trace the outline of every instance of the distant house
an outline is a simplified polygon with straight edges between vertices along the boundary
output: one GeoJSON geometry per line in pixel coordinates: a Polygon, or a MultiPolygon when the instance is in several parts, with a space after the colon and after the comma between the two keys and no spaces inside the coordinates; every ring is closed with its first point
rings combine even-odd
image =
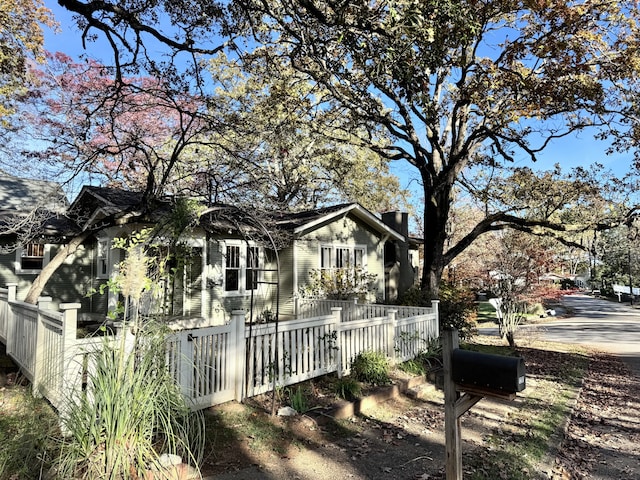
{"type": "MultiPolygon", "coordinates": [[[[406,230],[406,215],[395,214],[380,218],[354,202],[300,213],[273,213],[262,217],[230,206],[216,205],[203,209],[197,221],[178,238],[186,261],[171,263],[172,275],[162,279],[159,297],[143,306],[148,312],[175,318],[187,318],[198,324],[225,323],[233,310],[243,309],[255,317],[268,315],[278,309],[283,319],[295,314],[295,299],[314,273],[358,268],[375,277],[372,284],[373,300],[386,301],[395,299],[399,293],[413,284],[417,267],[416,243],[409,242],[406,230]]],[[[175,199],[169,198],[158,200],[152,205],[142,205],[142,195],[124,190],[86,186],[69,206],[64,204],[65,222],[73,218],[73,229],[66,229],[68,235],[90,228],[95,231],[77,254],[69,258],[47,285],[44,292],[55,300],[82,303],[81,319],[101,319],[119,300],[117,292],[86,296],[90,292],[99,290],[116,272],[124,252],[113,247],[113,241],[145,228],[162,226],[170,218],[175,199]]],[[[0,254],[0,277],[4,283],[20,283],[18,298],[25,293],[29,283],[67,237],[60,231],[41,240],[44,249],[35,253],[45,253],[38,264],[32,263],[27,276],[17,263],[21,253],[0,254]]],[[[17,240],[15,236],[3,235],[6,246],[17,240]]],[[[29,189],[19,189],[26,196],[30,196],[29,189]]],[[[162,244],[162,230],[157,234],[162,244]]],[[[167,234],[167,247],[171,240],[167,234]]]]}

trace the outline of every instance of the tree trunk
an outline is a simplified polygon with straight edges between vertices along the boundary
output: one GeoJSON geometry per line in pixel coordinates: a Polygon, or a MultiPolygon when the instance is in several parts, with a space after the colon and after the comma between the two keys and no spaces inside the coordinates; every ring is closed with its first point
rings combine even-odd
{"type": "Polygon", "coordinates": [[[423,291],[428,292],[435,298],[439,298],[439,289],[443,271],[446,266],[445,249],[447,238],[447,224],[451,203],[451,187],[447,185],[440,185],[438,189],[428,188],[424,182],[425,199],[424,212],[424,260],[421,283],[423,291]]]}
{"type": "Polygon", "coordinates": [[[70,255],[74,254],[83,242],[90,236],[92,232],[86,231],[75,237],[71,241],[58,251],[54,258],[43,268],[38,276],[34,280],[26,296],[24,302],[32,304],[36,304],[45,286],[55,272],[70,255]]]}

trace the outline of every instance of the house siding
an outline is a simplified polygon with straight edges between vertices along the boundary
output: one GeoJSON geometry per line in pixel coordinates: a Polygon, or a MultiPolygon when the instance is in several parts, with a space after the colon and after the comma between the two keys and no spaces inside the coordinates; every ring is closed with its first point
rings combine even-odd
{"type": "MultiPolygon", "coordinates": [[[[290,246],[279,252],[279,256],[281,273],[280,278],[280,307],[279,312],[281,318],[293,318],[295,311],[295,297],[297,292],[294,291],[294,246],[290,246]]],[[[275,286],[272,289],[275,299],[275,286]]],[[[276,281],[276,277],[274,274],[273,281],[276,281]]]]}
{"type": "MultiPolygon", "coordinates": [[[[102,281],[96,279],[94,273],[95,266],[92,245],[82,245],[75,254],[68,257],[52,276],[43,290],[42,296],[52,297],[53,303],[52,307],[58,309],[60,303],[78,303],[82,305],[81,311],[87,318],[94,314],[106,314],[106,295],[95,294],[88,296],[92,289],[99,290],[102,281]]],[[[16,273],[16,252],[0,253],[0,284],[4,286],[10,283],[18,284],[16,295],[18,300],[23,300],[37,275],[16,273]]],[[[50,245],[50,259],[54,258],[62,246],[58,245],[50,245]]],[[[3,246],[7,247],[13,243],[4,241],[3,246]]],[[[80,320],[84,319],[81,315],[80,320]]]]}
{"type": "Polygon", "coordinates": [[[375,295],[380,298],[384,298],[384,242],[380,241],[380,234],[374,231],[356,219],[348,217],[323,226],[303,236],[297,240],[297,249],[296,256],[298,272],[298,287],[301,288],[311,280],[310,274],[312,270],[320,269],[320,247],[325,244],[351,246],[362,245],[366,246],[367,256],[367,272],[376,276],[374,285],[375,295]]]}
{"type": "MultiPolygon", "coordinates": [[[[246,240],[238,236],[216,235],[197,228],[184,241],[194,249],[194,260],[198,264],[187,267],[184,276],[164,283],[166,295],[161,305],[154,309],[150,308],[149,313],[162,312],[170,316],[196,318],[212,325],[225,323],[230,320],[232,310],[245,310],[248,319],[258,320],[261,314],[276,311],[276,297],[279,290],[279,317],[285,320],[295,315],[295,301],[300,289],[310,282],[310,272],[320,268],[320,248],[324,245],[352,247],[361,246],[366,248],[366,272],[375,276],[373,292],[379,301],[385,297],[384,246],[385,234],[374,225],[352,213],[345,216],[327,216],[324,224],[308,223],[309,231],[299,236],[292,245],[279,251],[280,277],[276,272],[275,254],[263,246],[263,254],[258,268],[262,270],[258,287],[253,293],[245,290],[244,278],[240,278],[239,292],[226,292],[224,286],[226,245],[233,242],[241,247],[242,255],[246,255],[246,240]]],[[[99,294],[100,287],[106,284],[107,278],[98,278],[98,242],[96,238],[88,241],[56,271],[42,293],[53,298],[55,307],[64,302],[77,302],[81,304],[80,320],[103,319],[117,299],[109,297],[108,291],[99,294]]],[[[0,253],[0,279],[3,284],[18,283],[18,299],[23,299],[36,274],[15,274],[16,253],[0,253]]],[[[103,230],[97,237],[103,240],[126,236],[147,226],[133,223],[103,230]]],[[[111,269],[122,258],[122,251],[111,250],[108,260],[111,269]]],[[[54,257],[61,246],[51,245],[50,258],[54,257]]],[[[87,198],[89,212],[99,205],[87,198]]],[[[8,246],[14,239],[5,238],[8,246]]]]}

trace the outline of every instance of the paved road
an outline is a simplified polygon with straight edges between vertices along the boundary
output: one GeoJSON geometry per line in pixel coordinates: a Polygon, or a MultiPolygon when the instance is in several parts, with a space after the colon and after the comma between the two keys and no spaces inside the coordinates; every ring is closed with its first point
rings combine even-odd
{"type": "MultiPolygon", "coordinates": [[[[640,377],[640,305],[634,308],[626,304],[618,303],[599,298],[578,294],[563,297],[563,303],[572,316],[553,320],[535,328],[545,340],[588,345],[603,351],[621,356],[631,367],[636,375],[640,377]]],[[[522,327],[526,331],[527,325],[522,327]]]]}
{"type": "Polygon", "coordinates": [[[563,302],[572,312],[571,317],[553,321],[544,325],[544,337],[551,340],[584,344],[621,356],[634,370],[635,375],[640,376],[640,310],[636,307],[599,298],[595,298],[585,295],[570,295],[564,297],[563,302]]]}

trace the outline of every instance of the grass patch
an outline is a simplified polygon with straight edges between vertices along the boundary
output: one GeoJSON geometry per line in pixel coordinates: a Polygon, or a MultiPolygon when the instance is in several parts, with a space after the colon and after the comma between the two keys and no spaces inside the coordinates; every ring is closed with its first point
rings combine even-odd
{"type": "Polygon", "coordinates": [[[477,304],[478,309],[477,318],[477,323],[480,327],[481,324],[496,324],[496,311],[494,307],[487,301],[478,301],[477,304]]]}
{"type": "Polygon", "coordinates": [[[30,388],[16,385],[0,389],[0,479],[41,479],[49,469],[53,459],[57,456],[57,445],[54,439],[59,432],[57,416],[48,403],[42,399],[36,399],[31,395],[30,388]]]}
{"type": "Polygon", "coordinates": [[[554,436],[559,435],[563,423],[569,414],[572,402],[577,395],[579,386],[588,366],[588,357],[579,353],[563,353],[529,349],[522,351],[524,358],[534,358],[531,374],[527,377],[528,386],[520,395],[524,400],[519,409],[512,409],[500,425],[486,439],[489,448],[483,448],[481,454],[474,453],[464,460],[466,469],[471,472],[469,478],[473,480],[495,479],[526,480],[534,478],[539,466],[553,441],[554,436]],[[550,368],[546,371],[545,365],[550,368]]]}

